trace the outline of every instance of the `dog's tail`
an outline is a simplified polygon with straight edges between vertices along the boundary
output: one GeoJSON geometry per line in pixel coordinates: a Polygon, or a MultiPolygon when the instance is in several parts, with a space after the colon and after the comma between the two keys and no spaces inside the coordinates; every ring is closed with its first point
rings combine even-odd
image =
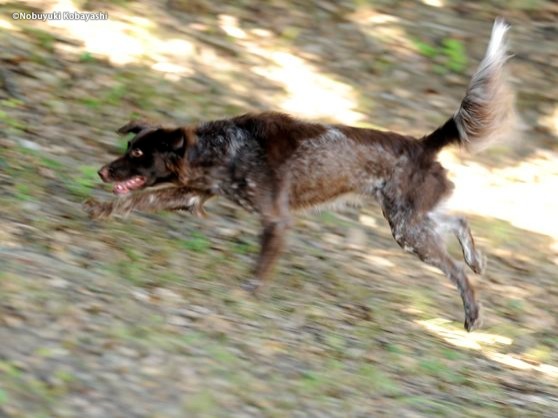
{"type": "Polygon", "coordinates": [[[502,19],[497,19],[494,24],[486,54],[472,78],[464,98],[457,112],[442,126],[422,140],[425,150],[434,154],[447,145],[454,144],[459,144],[463,146],[469,151],[478,151],[499,140],[509,137],[514,131],[516,120],[513,92],[507,80],[504,65],[509,57],[507,50],[505,36],[509,27],[502,19]]]}

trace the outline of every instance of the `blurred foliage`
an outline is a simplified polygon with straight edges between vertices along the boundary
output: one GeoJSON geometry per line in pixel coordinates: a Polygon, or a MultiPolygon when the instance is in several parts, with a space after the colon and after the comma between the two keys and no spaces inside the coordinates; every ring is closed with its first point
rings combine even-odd
{"type": "Polygon", "coordinates": [[[435,72],[443,74],[451,71],[457,73],[463,73],[467,68],[467,57],[464,44],[460,40],[449,38],[444,38],[439,46],[430,44],[430,43],[416,39],[413,40],[414,45],[420,54],[438,63],[434,66],[435,72]]]}
{"type": "Polygon", "coordinates": [[[79,175],[73,177],[72,181],[68,182],[68,184],[70,191],[80,198],[86,198],[90,196],[93,189],[98,183],[98,176],[97,172],[98,168],[93,166],[87,166],[83,165],[78,167],[79,175]]]}
{"type": "Polygon", "coordinates": [[[186,239],[181,241],[181,246],[186,249],[195,252],[205,252],[211,247],[211,243],[205,235],[201,232],[197,231],[193,231],[190,237],[186,239]]]}

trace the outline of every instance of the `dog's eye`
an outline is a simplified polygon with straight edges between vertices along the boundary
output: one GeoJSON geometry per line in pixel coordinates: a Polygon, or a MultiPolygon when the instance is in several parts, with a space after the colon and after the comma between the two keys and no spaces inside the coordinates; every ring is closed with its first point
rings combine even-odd
{"type": "Polygon", "coordinates": [[[137,158],[142,156],[143,154],[143,152],[138,148],[134,148],[130,153],[131,157],[137,158]]]}

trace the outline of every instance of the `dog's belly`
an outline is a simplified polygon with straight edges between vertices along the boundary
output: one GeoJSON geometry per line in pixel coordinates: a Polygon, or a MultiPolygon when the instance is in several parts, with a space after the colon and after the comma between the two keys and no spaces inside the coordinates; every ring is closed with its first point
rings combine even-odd
{"type": "Polygon", "coordinates": [[[391,157],[373,144],[364,144],[353,141],[335,128],[330,128],[327,133],[315,139],[308,140],[301,144],[288,163],[291,187],[290,192],[290,204],[293,209],[303,209],[320,205],[350,195],[374,195],[384,182],[382,174],[385,170],[386,159],[391,157]]]}
{"type": "Polygon", "coordinates": [[[355,193],[344,193],[346,194],[341,194],[326,200],[316,200],[312,203],[308,203],[308,201],[300,202],[291,202],[291,211],[298,213],[319,213],[323,211],[337,211],[347,207],[361,207],[365,199],[363,195],[355,193]]]}

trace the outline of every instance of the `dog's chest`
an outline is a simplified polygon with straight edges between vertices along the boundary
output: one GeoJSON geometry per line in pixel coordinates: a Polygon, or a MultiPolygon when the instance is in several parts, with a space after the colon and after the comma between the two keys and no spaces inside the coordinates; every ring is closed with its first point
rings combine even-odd
{"type": "Polygon", "coordinates": [[[258,207],[258,200],[262,193],[262,186],[269,183],[268,178],[268,168],[264,161],[261,151],[255,147],[244,147],[238,150],[237,154],[226,163],[220,166],[213,167],[210,174],[211,182],[211,192],[220,195],[237,204],[246,210],[252,212],[257,211],[258,207]]]}

